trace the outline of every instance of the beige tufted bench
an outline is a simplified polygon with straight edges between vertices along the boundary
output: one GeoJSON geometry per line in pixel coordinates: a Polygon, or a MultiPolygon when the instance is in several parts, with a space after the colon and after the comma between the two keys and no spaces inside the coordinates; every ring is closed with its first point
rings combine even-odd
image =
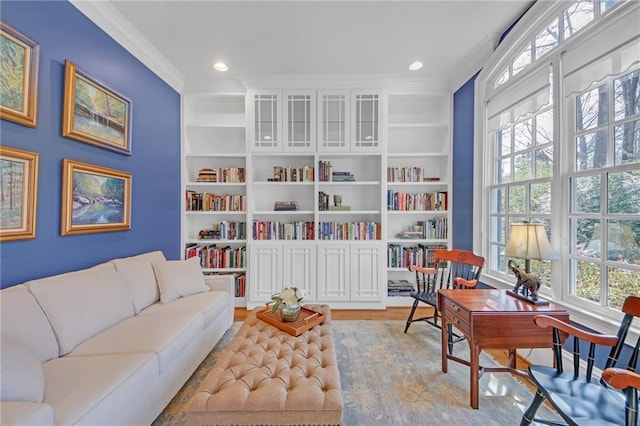
{"type": "Polygon", "coordinates": [[[341,425],[343,403],[329,309],[328,305],[317,305],[312,308],[327,314],[325,322],[295,337],[256,318],[256,311],[251,312],[230,344],[220,356],[215,365],[187,406],[187,425],[341,425]]]}

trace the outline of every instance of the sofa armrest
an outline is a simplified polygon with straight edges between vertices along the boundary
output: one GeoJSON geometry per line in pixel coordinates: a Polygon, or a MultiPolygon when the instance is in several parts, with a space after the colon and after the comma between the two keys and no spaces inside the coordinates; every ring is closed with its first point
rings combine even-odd
{"type": "Polygon", "coordinates": [[[229,293],[233,298],[235,295],[235,277],[232,275],[205,275],[205,282],[209,288],[213,291],[225,291],[229,293]]]}
{"type": "Polygon", "coordinates": [[[0,404],[0,424],[7,426],[20,425],[54,425],[54,420],[53,410],[52,406],[46,403],[3,401],[0,404]]]}

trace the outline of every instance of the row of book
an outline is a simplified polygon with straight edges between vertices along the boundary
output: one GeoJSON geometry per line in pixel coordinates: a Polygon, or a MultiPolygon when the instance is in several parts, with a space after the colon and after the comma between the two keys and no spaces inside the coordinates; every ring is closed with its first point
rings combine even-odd
{"type": "Polygon", "coordinates": [[[319,240],[379,240],[381,237],[381,227],[380,223],[374,222],[350,222],[346,223],[332,222],[319,222],[317,231],[319,240]]]}
{"type": "Polygon", "coordinates": [[[387,265],[391,268],[407,268],[411,265],[424,266],[429,266],[435,264],[435,251],[440,250],[446,250],[447,246],[437,245],[427,245],[417,244],[419,245],[409,247],[395,244],[389,244],[387,248],[387,265]]]}
{"type": "Polygon", "coordinates": [[[252,226],[252,234],[254,240],[313,240],[315,237],[313,221],[308,221],[288,222],[288,223],[276,221],[253,221],[252,226]]]}
{"type": "Polygon", "coordinates": [[[425,174],[424,167],[387,167],[387,182],[414,182],[418,183],[423,182],[436,182],[441,179],[438,177],[427,177],[425,174]]]}
{"type": "MultiPolygon", "coordinates": [[[[244,272],[235,272],[230,275],[234,276],[235,295],[234,293],[234,297],[245,297],[246,293],[246,276],[244,272]]],[[[206,272],[205,275],[218,275],[222,273],[206,272]]],[[[226,275],[229,273],[223,273],[226,275]]]]}
{"type": "Polygon", "coordinates": [[[416,224],[409,227],[396,235],[397,238],[406,239],[447,239],[447,217],[440,217],[427,220],[417,221],[416,224]]]}
{"type": "Polygon", "coordinates": [[[313,182],[315,172],[314,167],[310,166],[305,166],[301,168],[273,166],[273,177],[268,179],[268,181],[273,182],[313,182]]]}
{"type": "Polygon", "coordinates": [[[409,296],[414,289],[414,287],[412,283],[405,279],[398,280],[388,280],[387,287],[388,292],[388,296],[392,297],[399,296],[409,296]]]}
{"type": "Polygon", "coordinates": [[[423,192],[417,193],[413,193],[397,192],[393,190],[387,190],[387,210],[392,211],[446,211],[448,207],[448,194],[446,191],[427,193],[423,192]]]}
{"type": "Polygon", "coordinates": [[[246,183],[246,169],[242,167],[220,167],[218,168],[199,168],[197,177],[195,178],[196,182],[206,182],[229,183],[246,183]]]}
{"type": "Polygon", "coordinates": [[[229,246],[221,247],[215,245],[195,244],[188,244],[185,249],[185,257],[188,259],[194,257],[200,257],[200,264],[202,268],[216,269],[235,268],[245,268],[246,262],[246,246],[233,248],[229,246]]]}
{"type": "Polygon", "coordinates": [[[246,195],[237,195],[225,194],[221,195],[208,193],[207,192],[201,193],[191,190],[186,190],[186,211],[246,211],[246,195]]]}
{"type": "Polygon", "coordinates": [[[207,239],[218,240],[222,239],[227,240],[246,239],[246,222],[227,221],[223,221],[218,223],[214,223],[211,228],[203,229],[199,231],[198,238],[201,239],[207,239]]]}

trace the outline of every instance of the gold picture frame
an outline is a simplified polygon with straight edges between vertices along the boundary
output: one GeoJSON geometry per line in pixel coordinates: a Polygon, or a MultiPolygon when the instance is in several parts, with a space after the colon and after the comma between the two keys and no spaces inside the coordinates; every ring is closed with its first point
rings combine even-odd
{"type": "Polygon", "coordinates": [[[37,123],[37,102],[39,59],[39,45],[35,42],[3,22],[0,22],[0,65],[0,118],[23,125],[36,128],[37,123]]]}
{"type": "Polygon", "coordinates": [[[65,63],[65,81],[63,111],[62,136],[121,153],[131,155],[131,101],[81,70],[72,62],[68,60],[65,63]]]}
{"type": "Polygon", "coordinates": [[[11,241],[36,238],[36,215],[38,168],[39,154],[32,152],[0,145],[0,205],[2,212],[0,223],[0,242],[11,241]]]}
{"type": "Polygon", "coordinates": [[[63,159],[61,232],[61,236],[129,230],[131,226],[131,174],[129,173],[72,160],[63,159]]]}

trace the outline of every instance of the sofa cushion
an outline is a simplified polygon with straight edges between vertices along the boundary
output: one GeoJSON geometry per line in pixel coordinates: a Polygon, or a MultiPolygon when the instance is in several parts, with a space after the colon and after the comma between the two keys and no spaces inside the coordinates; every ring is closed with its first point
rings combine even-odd
{"type": "Polygon", "coordinates": [[[220,315],[224,312],[229,302],[230,296],[228,292],[216,291],[210,291],[193,295],[179,299],[167,304],[163,304],[157,303],[142,311],[139,315],[161,315],[169,313],[201,313],[204,321],[204,327],[207,328],[220,315]]]}
{"type": "Polygon", "coordinates": [[[54,425],[53,407],[49,404],[29,402],[12,402],[4,401],[1,403],[0,416],[0,424],[10,426],[23,425],[27,426],[42,425],[54,425]]]}
{"type": "Polygon", "coordinates": [[[111,263],[105,263],[87,269],[26,282],[27,286],[42,308],[50,322],[57,338],[61,356],[70,352],[79,344],[125,319],[133,316],[134,312],[131,295],[123,279],[111,263]]]}
{"type": "Polygon", "coordinates": [[[0,401],[7,401],[42,402],[44,393],[44,376],[41,362],[35,354],[29,350],[29,348],[18,340],[8,335],[0,335],[0,401]]]}
{"type": "Polygon", "coordinates": [[[168,303],[181,297],[204,292],[209,290],[204,280],[204,276],[200,265],[199,258],[194,257],[187,260],[179,261],[163,261],[153,263],[160,292],[160,299],[162,303],[168,303]]]}
{"type": "Polygon", "coordinates": [[[98,410],[109,412],[131,403],[137,395],[157,379],[158,367],[157,359],[154,354],[141,352],[124,354],[83,357],[66,357],[55,359],[43,365],[46,383],[45,402],[55,406],[55,424],[65,425],[76,424],[113,424],[112,417],[105,417],[100,421],[92,414],[98,410]]]}
{"type": "Polygon", "coordinates": [[[3,334],[11,336],[25,344],[38,358],[41,363],[59,356],[59,349],[54,332],[49,321],[36,300],[24,284],[0,290],[0,322],[3,334]]]}
{"type": "Polygon", "coordinates": [[[154,271],[152,266],[152,262],[159,262],[166,261],[164,254],[159,250],[139,255],[125,258],[116,259],[112,261],[117,271],[122,274],[129,289],[132,295],[135,312],[137,313],[159,300],[159,291],[154,271]]]}
{"type": "Polygon", "coordinates": [[[193,341],[200,338],[203,331],[203,323],[202,316],[197,313],[174,313],[176,314],[137,316],[126,320],[87,341],[81,344],[72,352],[68,355],[69,357],[144,352],[156,353],[159,361],[159,368],[161,373],[170,367],[171,362],[193,341]]]}

